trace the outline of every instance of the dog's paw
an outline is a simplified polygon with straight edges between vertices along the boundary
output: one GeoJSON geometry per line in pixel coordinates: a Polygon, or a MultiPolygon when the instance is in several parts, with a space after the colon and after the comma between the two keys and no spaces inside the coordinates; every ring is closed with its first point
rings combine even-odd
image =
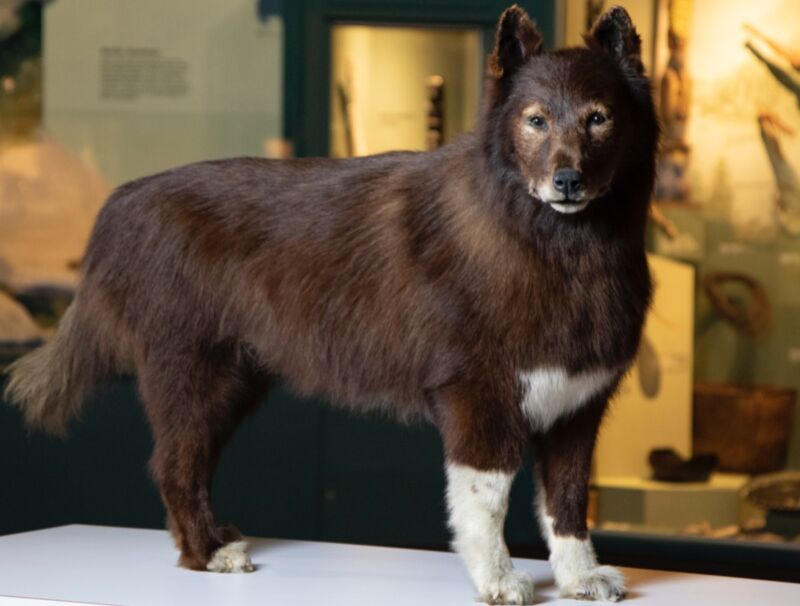
{"type": "Polygon", "coordinates": [[[212,555],[206,566],[207,570],[214,572],[230,573],[231,572],[252,572],[254,569],[247,551],[247,546],[246,542],[240,540],[229,543],[216,550],[212,555]]]}
{"type": "Polygon", "coordinates": [[[626,594],[625,579],[621,572],[612,566],[597,566],[578,575],[560,588],[561,596],[575,599],[617,602],[624,598],[626,594]]]}
{"type": "Polygon", "coordinates": [[[533,603],[534,585],[532,580],[526,573],[512,569],[505,573],[496,581],[491,583],[481,591],[478,600],[491,605],[528,605],[533,603]]]}

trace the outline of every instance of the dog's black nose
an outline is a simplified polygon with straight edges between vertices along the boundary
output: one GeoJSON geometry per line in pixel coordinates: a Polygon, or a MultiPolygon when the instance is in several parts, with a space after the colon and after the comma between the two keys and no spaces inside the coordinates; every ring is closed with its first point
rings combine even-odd
{"type": "Polygon", "coordinates": [[[580,171],[569,169],[560,169],[555,171],[553,179],[554,188],[559,192],[563,194],[568,198],[572,198],[578,192],[582,189],[582,175],[580,171]]]}

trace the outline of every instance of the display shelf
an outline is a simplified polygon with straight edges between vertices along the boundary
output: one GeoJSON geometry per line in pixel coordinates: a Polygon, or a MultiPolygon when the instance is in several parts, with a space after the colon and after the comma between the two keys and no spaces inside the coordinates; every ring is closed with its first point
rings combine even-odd
{"type": "MultiPolygon", "coordinates": [[[[250,574],[213,574],[188,571],[175,566],[177,555],[169,535],[163,531],[73,525],[0,537],[0,597],[0,605],[41,603],[19,598],[98,604],[164,606],[227,604],[360,605],[474,605],[474,592],[459,558],[451,553],[325,543],[259,539],[251,539],[251,555],[257,571],[250,574]]],[[[624,569],[630,581],[630,596],[638,606],[693,604],[736,606],[759,603],[776,605],[800,603],[800,585],[767,581],[631,569],[624,569]]],[[[516,560],[517,567],[531,574],[537,584],[537,603],[578,604],[571,600],[558,599],[548,562],[539,560],[516,560]]]]}

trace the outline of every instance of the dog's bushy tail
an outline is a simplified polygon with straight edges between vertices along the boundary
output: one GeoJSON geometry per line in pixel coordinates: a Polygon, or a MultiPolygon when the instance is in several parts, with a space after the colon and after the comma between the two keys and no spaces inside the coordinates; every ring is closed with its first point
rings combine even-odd
{"type": "Polygon", "coordinates": [[[4,395],[6,401],[20,408],[26,423],[30,428],[43,430],[56,435],[64,435],[70,419],[79,413],[85,398],[93,386],[109,369],[108,353],[102,351],[98,340],[92,329],[81,316],[77,299],[72,302],[61,319],[56,334],[47,343],[17,360],[6,371],[8,379],[4,395]]]}

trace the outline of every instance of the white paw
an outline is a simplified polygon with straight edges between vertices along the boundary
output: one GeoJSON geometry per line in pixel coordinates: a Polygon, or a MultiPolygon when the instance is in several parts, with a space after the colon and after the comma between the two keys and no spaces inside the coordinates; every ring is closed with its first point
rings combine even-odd
{"type": "Polygon", "coordinates": [[[626,594],[625,579],[621,572],[612,566],[597,566],[578,575],[560,587],[561,596],[578,599],[617,602],[624,598],[626,594]]]}
{"type": "Polygon", "coordinates": [[[236,541],[227,544],[215,551],[206,566],[208,571],[225,573],[232,572],[252,572],[254,568],[247,552],[247,544],[243,541],[236,541]]]}
{"type": "Polygon", "coordinates": [[[481,590],[478,600],[493,605],[527,605],[533,603],[534,585],[532,580],[526,573],[512,569],[505,573],[498,579],[481,590]]]}

